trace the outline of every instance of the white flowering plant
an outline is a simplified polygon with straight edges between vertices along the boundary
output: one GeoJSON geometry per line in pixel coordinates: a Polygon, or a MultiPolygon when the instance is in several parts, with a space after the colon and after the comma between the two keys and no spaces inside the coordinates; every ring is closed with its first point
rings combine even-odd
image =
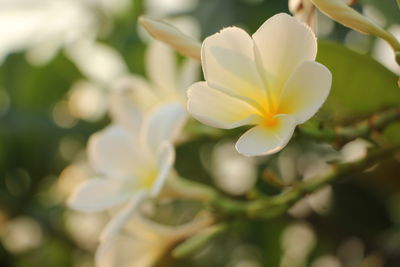
{"type": "MultiPolygon", "coordinates": [[[[52,227],[51,232],[59,235],[86,253],[88,266],[106,267],[197,266],[314,266],[385,266],[384,262],[396,262],[396,238],[386,238],[384,245],[370,240],[382,238],[367,232],[374,230],[369,221],[381,211],[380,207],[363,207],[362,197],[346,196],[345,189],[359,183],[376,186],[376,178],[398,179],[400,143],[400,80],[398,75],[372,58],[372,49],[361,51],[377,40],[384,43],[394,71],[400,67],[400,40],[388,29],[390,20],[400,22],[388,14],[385,26],[374,17],[377,11],[385,18],[385,10],[364,2],[336,0],[291,0],[277,5],[273,12],[257,13],[257,23],[236,22],[237,13],[231,14],[229,8],[218,14],[206,16],[214,4],[181,2],[177,6],[188,6],[186,12],[178,9],[166,16],[163,9],[169,5],[146,1],[120,1],[121,8],[106,8],[114,5],[105,0],[58,4],[85,11],[81,19],[60,16],[54,25],[46,25],[41,36],[29,37],[40,29],[40,14],[52,15],[53,5],[43,0],[42,10],[33,5],[22,11],[21,3],[7,4],[10,14],[0,11],[0,33],[2,24],[18,26],[15,21],[32,8],[35,27],[0,47],[0,58],[7,63],[7,54],[26,49],[28,59],[39,65],[51,60],[59,51],[80,75],[62,101],[54,105],[51,116],[58,127],[69,130],[89,124],[93,127],[87,134],[79,153],[70,152],[75,143],[67,140],[60,147],[60,154],[69,164],[61,173],[51,191],[57,201],[66,203],[65,221],[71,240],[52,227]],[[354,213],[359,220],[348,218],[348,235],[342,232],[339,218],[343,209],[349,218],[354,213]],[[371,216],[359,219],[356,211],[371,208],[371,216]],[[141,39],[140,49],[125,48],[137,39],[141,39]],[[134,15],[123,17],[123,9],[129,6],[134,15]],[[52,48],[47,54],[37,48],[45,44],[52,48]],[[109,30],[102,28],[101,18],[107,18],[109,30]],[[126,27],[127,20],[138,28],[126,27]],[[363,247],[372,244],[371,252],[363,247]],[[51,36],[59,37],[52,44],[51,36]]],[[[269,7],[268,2],[220,1],[240,13],[242,5],[269,7]]],[[[19,240],[11,225],[0,232],[0,237],[9,240],[19,240]]],[[[381,189],[375,191],[389,193],[399,207],[400,188],[381,189]]],[[[400,226],[398,213],[390,211],[393,229],[400,226]]],[[[27,247],[35,247],[29,242],[21,242],[27,247]]],[[[6,185],[13,190],[12,183],[7,179],[6,185]]],[[[11,241],[4,241],[5,246],[13,246],[11,241]]],[[[20,20],[27,24],[28,17],[20,20]]]]}

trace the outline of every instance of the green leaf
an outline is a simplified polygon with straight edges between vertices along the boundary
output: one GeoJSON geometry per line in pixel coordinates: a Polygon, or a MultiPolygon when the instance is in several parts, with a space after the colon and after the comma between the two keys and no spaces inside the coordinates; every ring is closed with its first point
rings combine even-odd
{"type": "Polygon", "coordinates": [[[390,125],[387,129],[386,127],[385,132],[384,130],[383,134],[387,141],[395,145],[400,145],[400,134],[399,136],[400,128],[400,122],[390,125]]]}
{"type": "Polygon", "coordinates": [[[332,88],[329,96],[321,111],[321,115],[327,115],[332,122],[339,122],[348,121],[353,119],[370,115],[376,111],[383,109],[390,106],[400,106],[400,90],[397,85],[397,75],[393,73],[369,56],[358,53],[347,48],[343,45],[337,43],[327,42],[320,42],[317,61],[323,64],[332,72],[333,78],[332,88]]]}

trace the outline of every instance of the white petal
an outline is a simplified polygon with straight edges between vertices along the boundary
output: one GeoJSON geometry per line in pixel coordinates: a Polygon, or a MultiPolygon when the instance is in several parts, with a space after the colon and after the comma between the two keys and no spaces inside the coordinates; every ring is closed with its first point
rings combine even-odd
{"type": "Polygon", "coordinates": [[[124,180],[120,179],[98,178],[93,178],[81,184],[75,191],[68,201],[68,205],[72,208],[80,211],[87,212],[95,212],[104,210],[121,203],[127,200],[130,196],[130,192],[126,189],[125,185],[124,180]]]}
{"type": "MultiPolygon", "coordinates": [[[[102,242],[97,250],[95,255],[96,267],[151,267],[158,259],[164,251],[165,247],[156,243],[145,240],[137,239],[129,235],[126,235],[121,233],[113,236],[102,242]]],[[[141,229],[137,229],[139,232],[141,229]]]]}
{"type": "Polygon", "coordinates": [[[345,144],[342,148],[340,152],[341,154],[341,162],[344,163],[349,163],[357,161],[362,159],[366,157],[368,153],[368,149],[373,146],[372,145],[371,143],[363,139],[359,138],[345,144]]]}
{"type": "Polygon", "coordinates": [[[283,115],[279,115],[274,117],[278,120],[278,124],[273,128],[260,125],[256,126],[249,130],[240,137],[236,144],[236,148],[238,152],[247,156],[268,155],[280,151],[289,141],[293,133],[295,126],[296,126],[295,121],[291,116],[283,115]]]}
{"type": "Polygon", "coordinates": [[[295,69],[303,62],[309,60],[315,60],[317,49],[316,37],[308,26],[287,14],[280,13],[267,20],[252,36],[255,43],[257,64],[261,70],[261,74],[268,86],[269,90],[277,92],[272,94],[279,96],[281,88],[295,69]]]}
{"type": "Polygon", "coordinates": [[[121,211],[119,211],[105,227],[102,232],[100,238],[100,240],[105,240],[112,237],[114,235],[118,233],[119,231],[124,225],[133,215],[137,210],[142,202],[147,196],[147,193],[144,191],[139,191],[134,194],[126,205],[121,211]]]}
{"type": "Polygon", "coordinates": [[[242,29],[235,27],[230,27],[224,29],[217,33],[205,39],[202,46],[202,65],[205,78],[207,82],[210,86],[233,96],[238,96],[253,104],[257,103],[261,106],[266,105],[266,95],[262,81],[258,73],[254,58],[254,53],[253,42],[250,36],[242,29]]]}
{"type": "Polygon", "coordinates": [[[110,111],[113,121],[125,127],[134,131],[137,131],[143,119],[144,114],[160,102],[154,91],[147,82],[141,76],[130,75],[118,80],[113,87],[110,96],[110,111]]]}
{"type": "Polygon", "coordinates": [[[199,76],[200,64],[196,61],[191,59],[187,59],[182,62],[182,64],[180,69],[179,78],[179,86],[178,90],[180,90],[182,95],[184,96],[184,99],[186,99],[186,92],[189,86],[199,80],[199,76]]]}
{"type": "Polygon", "coordinates": [[[141,156],[140,149],[136,143],[137,137],[118,125],[113,125],[91,136],[88,143],[88,153],[89,159],[93,167],[96,171],[109,176],[130,176],[135,169],[135,166],[140,166],[141,161],[143,160],[141,156]]]}
{"type": "Polygon", "coordinates": [[[311,194],[307,196],[307,200],[312,209],[317,213],[321,215],[328,215],[331,210],[334,198],[333,189],[332,191],[332,186],[328,185],[325,186],[315,191],[311,194]]]}
{"type": "Polygon", "coordinates": [[[115,50],[110,46],[97,42],[89,41],[82,38],[79,42],[74,42],[73,45],[67,46],[66,53],[70,59],[79,69],[83,75],[96,83],[107,87],[119,77],[127,73],[128,69],[121,54],[115,50]]]}
{"type": "Polygon", "coordinates": [[[146,55],[146,61],[147,73],[150,79],[155,85],[155,89],[159,91],[161,94],[165,95],[173,93],[176,93],[176,87],[177,83],[176,78],[176,67],[175,56],[172,50],[164,44],[157,41],[153,41],[148,48],[146,55]]]}
{"type": "Polygon", "coordinates": [[[330,72],[325,66],[313,61],[309,61],[304,63],[296,69],[292,76],[289,79],[282,92],[282,94],[279,109],[278,107],[279,113],[289,114],[295,117],[297,124],[303,123],[315,114],[325,101],[330,91],[332,79],[332,76],[330,72]]]}
{"type": "Polygon", "coordinates": [[[191,86],[188,91],[188,111],[198,120],[207,125],[219,128],[229,129],[249,124],[255,124],[260,117],[259,111],[245,101],[238,99],[214,89],[209,87],[206,82],[198,82],[191,86]]]}
{"type": "Polygon", "coordinates": [[[169,175],[175,159],[175,151],[171,143],[167,142],[164,142],[159,148],[158,152],[157,153],[157,159],[159,168],[159,172],[151,190],[151,196],[156,196],[159,194],[163,187],[169,175]]]}
{"type": "Polygon", "coordinates": [[[181,104],[177,103],[172,103],[161,106],[153,111],[146,119],[143,126],[142,137],[146,142],[151,151],[156,152],[160,145],[165,141],[169,141],[173,142],[174,140],[180,132],[186,117],[186,113],[184,109],[181,104]]]}

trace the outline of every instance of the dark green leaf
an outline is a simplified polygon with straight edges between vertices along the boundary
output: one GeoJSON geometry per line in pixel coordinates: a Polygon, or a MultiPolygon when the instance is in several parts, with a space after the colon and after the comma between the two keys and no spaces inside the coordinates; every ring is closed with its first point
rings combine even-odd
{"type": "Polygon", "coordinates": [[[390,106],[400,105],[400,90],[397,86],[397,76],[369,56],[355,52],[338,43],[326,42],[320,42],[317,61],[323,64],[332,72],[333,78],[333,83],[330,95],[322,110],[322,114],[327,114],[332,121],[337,122],[347,121],[356,118],[369,115],[374,112],[390,106]]]}

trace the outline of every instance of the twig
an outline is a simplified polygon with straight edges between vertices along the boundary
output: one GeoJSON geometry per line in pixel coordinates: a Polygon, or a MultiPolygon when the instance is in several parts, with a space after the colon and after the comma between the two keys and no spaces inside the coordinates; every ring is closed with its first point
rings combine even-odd
{"type": "Polygon", "coordinates": [[[331,141],[339,139],[350,140],[354,139],[358,137],[364,137],[368,136],[371,132],[376,131],[381,131],[392,123],[396,121],[400,121],[400,108],[396,107],[374,115],[370,117],[352,125],[346,126],[339,126],[332,128],[316,129],[312,129],[308,127],[302,126],[299,127],[299,134],[316,139],[328,141],[331,141]]]}
{"type": "Polygon", "coordinates": [[[271,218],[279,216],[285,212],[296,202],[308,194],[314,192],[324,186],[335,181],[343,178],[353,173],[362,171],[367,168],[373,163],[385,156],[390,155],[394,152],[400,149],[400,146],[396,146],[388,149],[384,149],[370,155],[364,159],[353,163],[335,165],[332,171],[328,174],[306,181],[308,182],[301,183],[287,191],[279,195],[271,197],[264,197],[261,199],[247,202],[234,200],[218,194],[213,201],[212,206],[223,213],[231,215],[247,216],[253,218],[271,218]]]}

